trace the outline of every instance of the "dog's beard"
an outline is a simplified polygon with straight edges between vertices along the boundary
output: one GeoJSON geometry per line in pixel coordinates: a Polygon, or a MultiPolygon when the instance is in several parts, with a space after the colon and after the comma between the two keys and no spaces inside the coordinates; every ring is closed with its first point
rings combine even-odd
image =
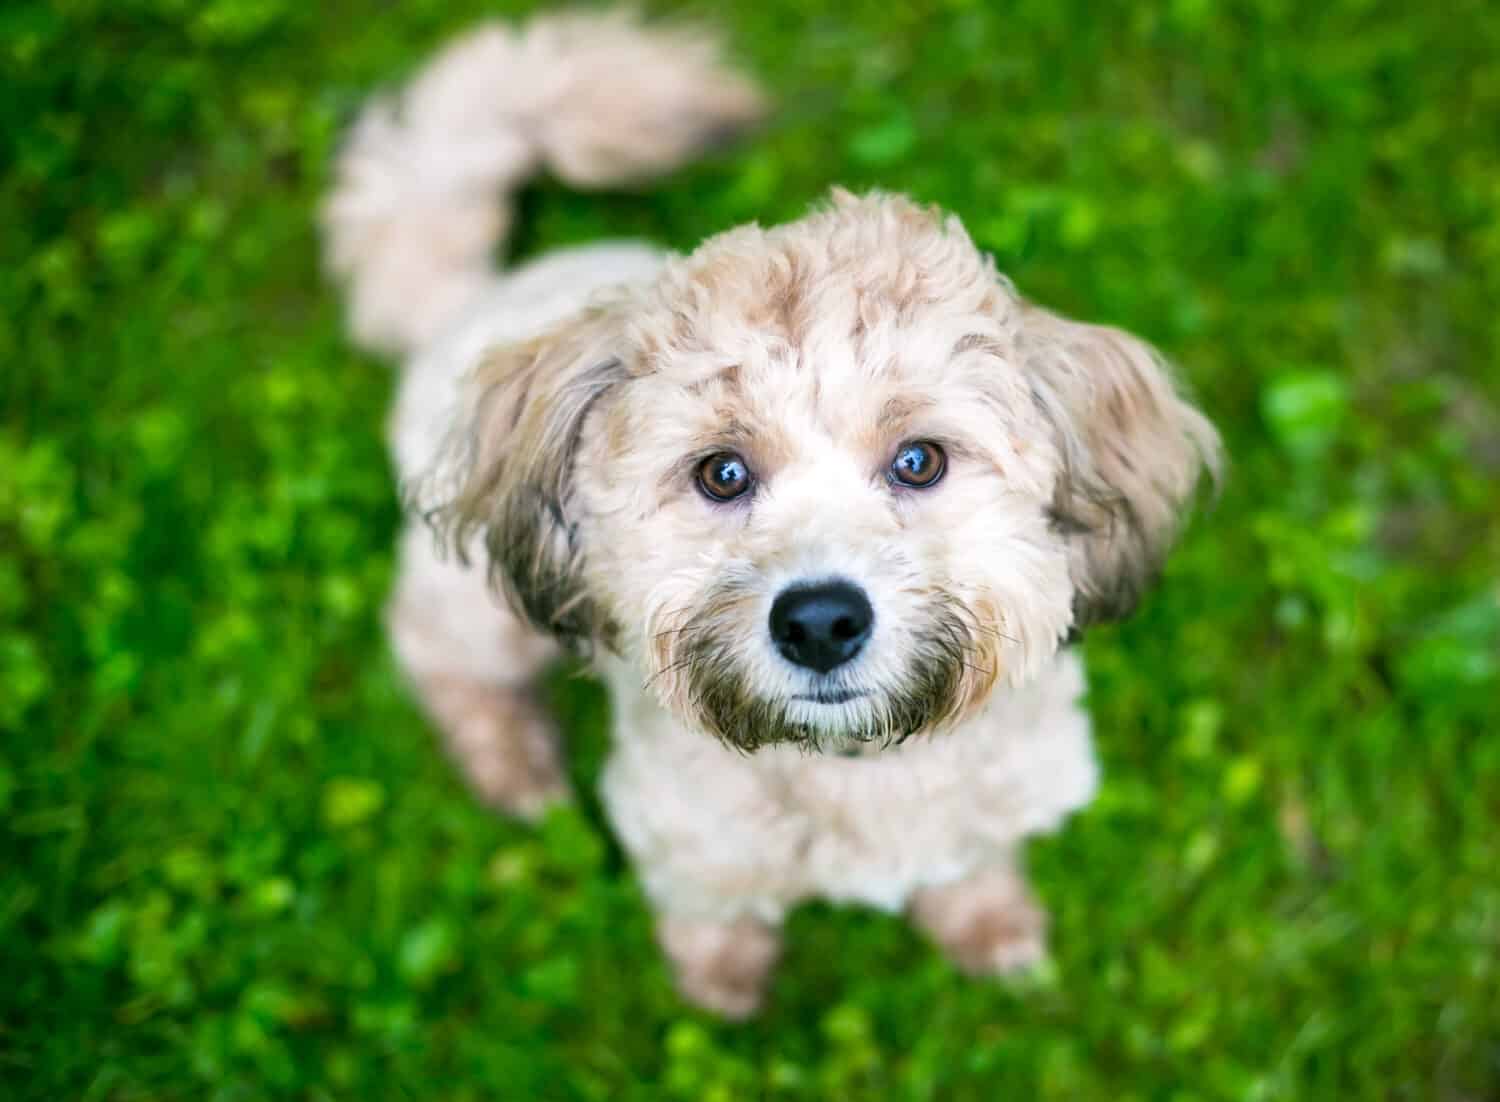
{"type": "Polygon", "coordinates": [[[724,605],[735,601],[726,593],[727,601],[708,601],[676,632],[670,666],[681,688],[678,699],[702,728],[729,745],[748,753],[773,744],[794,744],[812,752],[896,744],[917,733],[939,727],[963,713],[987,693],[996,675],[994,654],[976,655],[972,616],[961,606],[945,604],[931,611],[922,629],[914,635],[909,663],[893,685],[868,682],[857,673],[833,677],[823,687],[824,698],[835,703],[819,703],[816,695],[774,695],[754,687],[739,646],[725,627],[724,605]]]}

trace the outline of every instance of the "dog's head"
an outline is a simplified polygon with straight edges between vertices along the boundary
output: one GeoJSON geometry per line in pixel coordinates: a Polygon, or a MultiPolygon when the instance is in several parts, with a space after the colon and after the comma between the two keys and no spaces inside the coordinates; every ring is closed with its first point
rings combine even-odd
{"type": "Polygon", "coordinates": [[[1162,360],[1122,331],[1069,322],[1023,302],[957,223],[896,197],[836,195],[832,206],[781,228],[736,228],[669,265],[655,284],[593,308],[526,346],[496,351],[477,373],[436,519],[460,548],[482,535],[495,568],[519,607],[543,631],[599,643],[640,664],[642,678],[680,718],[746,750],[785,740],[813,746],[902,738],[972,714],[998,684],[1023,682],[1078,628],[1126,614],[1159,568],[1205,468],[1218,464],[1219,442],[1210,424],[1179,395],[1162,360]]]}

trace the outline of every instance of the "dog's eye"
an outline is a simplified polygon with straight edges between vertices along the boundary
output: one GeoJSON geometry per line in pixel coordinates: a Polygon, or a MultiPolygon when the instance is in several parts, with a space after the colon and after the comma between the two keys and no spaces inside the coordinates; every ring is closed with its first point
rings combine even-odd
{"type": "Polygon", "coordinates": [[[918,488],[930,487],[942,478],[946,464],[944,452],[937,444],[926,441],[914,441],[901,445],[891,464],[891,476],[901,484],[918,488]]]}
{"type": "Polygon", "coordinates": [[[739,497],[749,489],[752,479],[751,472],[742,458],[731,452],[719,452],[710,456],[698,466],[697,481],[704,493],[714,500],[727,501],[739,497]]]}

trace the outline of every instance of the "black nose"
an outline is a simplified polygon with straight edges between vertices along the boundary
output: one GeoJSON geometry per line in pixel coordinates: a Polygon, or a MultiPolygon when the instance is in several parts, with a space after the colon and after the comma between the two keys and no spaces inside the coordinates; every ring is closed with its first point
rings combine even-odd
{"type": "Polygon", "coordinates": [[[869,600],[860,588],[844,580],[790,588],[779,594],[772,606],[769,619],[771,635],[782,655],[795,664],[825,673],[853,658],[869,636],[874,616],[869,600]]]}

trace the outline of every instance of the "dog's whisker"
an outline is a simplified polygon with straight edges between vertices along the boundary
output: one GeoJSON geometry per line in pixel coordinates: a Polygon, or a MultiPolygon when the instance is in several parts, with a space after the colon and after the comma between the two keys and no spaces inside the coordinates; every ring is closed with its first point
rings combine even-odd
{"type": "Polygon", "coordinates": [[[985,634],[994,636],[1016,645],[1020,645],[1020,640],[995,628],[984,625],[976,621],[970,626],[975,630],[985,634]]]}
{"type": "Polygon", "coordinates": [[[688,657],[669,664],[657,671],[643,682],[642,689],[650,689],[658,679],[666,675],[690,666],[693,661],[692,657],[688,657]]]}

